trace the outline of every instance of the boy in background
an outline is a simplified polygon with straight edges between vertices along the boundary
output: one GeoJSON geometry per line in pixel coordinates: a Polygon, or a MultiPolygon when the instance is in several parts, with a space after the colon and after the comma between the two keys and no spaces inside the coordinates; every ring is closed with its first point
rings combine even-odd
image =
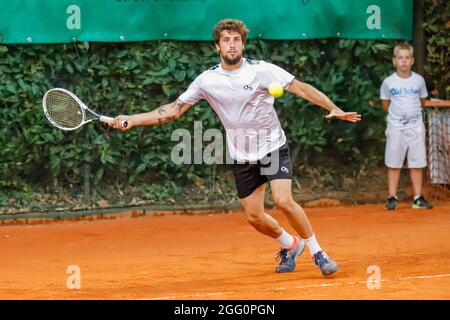
{"type": "Polygon", "coordinates": [[[414,63],[414,49],[409,43],[402,43],[395,46],[394,51],[393,64],[397,71],[384,80],[380,89],[380,96],[383,109],[388,113],[386,135],[385,164],[388,169],[388,182],[389,196],[385,206],[385,210],[395,210],[397,203],[397,188],[401,170],[406,155],[414,194],[412,208],[419,209],[431,209],[432,205],[422,196],[422,189],[423,169],[426,165],[425,129],[422,117],[422,108],[428,95],[426,85],[422,76],[410,70],[414,63]]]}

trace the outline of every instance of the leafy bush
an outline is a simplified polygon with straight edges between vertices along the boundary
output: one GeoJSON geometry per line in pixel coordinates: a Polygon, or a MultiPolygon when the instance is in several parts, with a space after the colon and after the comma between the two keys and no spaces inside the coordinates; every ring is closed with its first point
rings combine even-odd
{"type": "MultiPolygon", "coordinates": [[[[83,166],[90,164],[93,183],[99,185],[115,179],[133,182],[140,177],[183,180],[207,174],[202,166],[174,165],[170,159],[171,149],[177,142],[170,141],[172,130],[184,127],[192,132],[194,120],[202,120],[204,128],[222,128],[219,121],[206,102],[200,102],[177,121],[163,126],[136,128],[123,134],[101,125],[86,126],[74,132],[63,132],[50,126],[41,110],[42,93],[52,87],[63,87],[73,91],[94,110],[110,115],[145,112],[176,99],[200,72],[218,62],[218,56],[211,43],[196,42],[155,41],[142,43],[117,44],[85,43],[58,45],[34,45],[1,46],[0,72],[3,76],[3,84],[0,88],[0,155],[1,159],[0,172],[2,179],[10,180],[17,179],[33,183],[50,183],[56,179],[57,183],[79,185],[83,184],[83,166]]],[[[392,47],[391,42],[345,40],[271,41],[252,40],[246,46],[246,56],[255,59],[264,59],[284,67],[303,81],[310,83],[324,92],[343,109],[359,111],[366,117],[358,126],[336,121],[329,123],[323,119],[325,112],[291,95],[286,95],[276,103],[281,123],[286,131],[295,159],[307,160],[310,153],[333,148],[336,157],[354,163],[372,154],[375,162],[381,158],[380,150],[384,129],[383,112],[370,106],[369,100],[377,96],[380,82],[391,70],[389,59],[392,47]]]]}
{"type": "Polygon", "coordinates": [[[450,99],[450,75],[449,71],[450,67],[450,24],[449,20],[450,14],[450,1],[429,0],[425,0],[424,37],[426,44],[427,57],[425,65],[426,75],[426,79],[429,91],[433,92],[434,96],[443,99],[450,99]]]}
{"type": "MultiPolygon", "coordinates": [[[[0,72],[2,79],[0,90],[0,171],[1,181],[20,181],[14,188],[15,192],[28,192],[27,184],[42,185],[83,186],[84,165],[89,164],[92,184],[98,187],[114,182],[137,184],[141,181],[192,181],[198,176],[206,179],[213,171],[202,166],[188,165],[176,166],[170,159],[172,147],[179,142],[169,140],[175,128],[185,128],[192,132],[194,120],[201,120],[204,130],[211,128],[222,128],[219,120],[206,102],[201,102],[175,122],[156,127],[140,127],[124,133],[109,129],[101,124],[86,126],[74,132],[65,133],[51,126],[42,113],[41,101],[43,93],[51,87],[63,87],[73,91],[94,110],[110,115],[145,112],[176,99],[200,72],[219,62],[218,56],[211,42],[152,41],[139,43],[84,43],[57,45],[0,45],[0,72]]],[[[380,106],[371,106],[370,99],[377,99],[381,80],[392,72],[391,55],[395,41],[323,39],[303,41],[272,41],[250,40],[246,47],[246,56],[253,59],[262,59],[279,65],[294,74],[300,80],[311,84],[328,95],[333,101],[345,110],[359,111],[363,116],[363,121],[355,125],[334,120],[330,122],[324,120],[325,111],[289,94],[277,100],[276,106],[280,121],[288,137],[294,162],[303,163],[323,157],[331,158],[336,166],[343,165],[354,168],[379,164],[383,156],[384,142],[385,115],[380,106]]],[[[449,2],[427,0],[425,29],[428,57],[426,65],[428,84],[443,98],[449,98],[448,76],[448,26],[449,2]]],[[[163,198],[172,188],[166,186],[157,192],[163,198]]],[[[0,188],[5,189],[9,184],[3,183],[0,188]]],[[[147,188],[146,193],[155,191],[147,188]]]]}

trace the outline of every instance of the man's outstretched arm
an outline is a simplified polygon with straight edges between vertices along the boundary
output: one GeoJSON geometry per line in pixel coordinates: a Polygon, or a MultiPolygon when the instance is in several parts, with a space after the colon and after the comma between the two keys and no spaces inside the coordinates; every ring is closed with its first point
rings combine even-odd
{"type": "Polygon", "coordinates": [[[338,117],[339,119],[351,122],[356,122],[361,120],[361,116],[356,112],[345,112],[337,106],[323,93],[312,86],[294,79],[290,85],[287,90],[292,93],[317,105],[331,112],[325,117],[328,119],[334,117],[338,117]]]}
{"type": "Polygon", "coordinates": [[[149,112],[131,115],[120,115],[115,118],[113,124],[112,122],[109,126],[123,131],[128,130],[135,126],[150,126],[162,124],[178,119],[181,115],[189,109],[192,105],[184,103],[178,98],[176,101],[162,106],[149,112]],[[128,122],[128,126],[122,129],[121,122],[125,120],[128,122]]]}

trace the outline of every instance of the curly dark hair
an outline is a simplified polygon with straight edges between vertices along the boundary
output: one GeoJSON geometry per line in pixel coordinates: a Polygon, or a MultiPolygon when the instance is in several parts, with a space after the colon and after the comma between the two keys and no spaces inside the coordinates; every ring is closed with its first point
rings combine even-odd
{"type": "Polygon", "coordinates": [[[247,42],[246,41],[247,35],[249,32],[249,30],[241,20],[231,19],[226,19],[219,21],[219,22],[215,27],[213,31],[213,35],[214,41],[217,45],[218,44],[220,40],[221,32],[225,30],[229,31],[233,31],[237,32],[241,35],[243,43],[247,42]]]}

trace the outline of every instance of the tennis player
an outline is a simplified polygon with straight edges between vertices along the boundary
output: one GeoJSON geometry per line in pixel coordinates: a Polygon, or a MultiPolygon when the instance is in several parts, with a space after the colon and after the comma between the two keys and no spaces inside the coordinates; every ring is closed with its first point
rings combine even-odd
{"type": "Polygon", "coordinates": [[[276,240],[281,247],[278,256],[280,262],[276,269],[276,273],[291,272],[296,268],[296,260],[307,246],[313,260],[325,277],[338,271],[339,265],[328,256],[319,244],[309,221],[303,209],[293,199],[291,188],[292,180],[292,167],[286,138],[274,108],[274,97],[267,92],[268,85],[275,81],[281,83],[284,89],[329,111],[327,118],[335,117],[354,123],[360,120],[361,116],[355,112],[344,112],[339,108],[325,95],[310,85],[297,81],[293,75],[279,67],[270,63],[243,58],[243,52],[249,31],[242,21],[227,19],[219,22],[213,31],[215,46],[220,56],[220,63],[201,73],[175,102],[162,106],[150,112],[131,115],[119,115],[110,126],[120,130],[129,130],[135,126],[150,126],[163,124],[176,119],[201,99],[207,100],[220,119],[226,131],[229,154],[234,161],[231,166],[234,174],[238,195],[245,211],[247,221],[259,232],[276,240]],[[290,224],[299,236],[290,234],[270,215],[265,212],[264,205],[265,185],[269,181],[274,203],[285,214],[290,224]],[[121,123],[124,120],[128,121],[128,127],[122,128],[121,123]]]}

